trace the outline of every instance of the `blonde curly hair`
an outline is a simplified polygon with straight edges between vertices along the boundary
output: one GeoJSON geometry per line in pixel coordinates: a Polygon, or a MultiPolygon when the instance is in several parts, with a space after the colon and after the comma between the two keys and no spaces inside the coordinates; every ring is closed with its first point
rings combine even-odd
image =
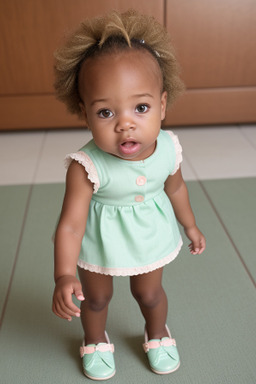
{"type": "Polygon", "coordinates": [[[157,61],[161,70],[163,81],[163,91],[167,91],[167,99],[168,105],[172,104],[179,94],[183,91],[184,87],[182,82],[179,77],[179,68],[169,36],[165,28],[151,16],[143,15],[134,10],[130,10],[123,13],[113,11],[104,16],[88,19],[81,23],[79,27],[67,40],[65,44],[55,52],[55,85],[56,95],[58,99],[65,103],[70,112],[82,117],[82,115],[79,104],[81,100],[78,87],[78,82],[79,72],[82,64],[87,58],[110,53],[114,50],[119,51],[130,49],[145,50],[149,51],[157,61]]]}

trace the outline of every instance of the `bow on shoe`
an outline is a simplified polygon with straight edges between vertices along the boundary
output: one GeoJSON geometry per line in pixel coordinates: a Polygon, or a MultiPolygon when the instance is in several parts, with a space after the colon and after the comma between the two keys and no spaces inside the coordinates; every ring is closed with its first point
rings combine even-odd
{"type": "Polygon", "coordinates": [[[81,358],[86,354],[91,354],[95,352],[106,352],[110,351],[110,352],[114,353],[114,345],[112,344],[108,344],[104,343],[103,345],[103,343],[98,345],[92,346],[84,346],[80,347],[80,354],[81,358]]]}
{"type": "Polygon", "coordinates": [[[114,346],[113,344],[101,343],[97,345],[93,345],[85,346],[80,347],[80,356],[85,358],[84,363],[86,367],[85,371],[97,370],[97,372],[100,368],[101,370],[105,367],[109,367],[110,369],[115,370],[115,365],[113,357],[114,350],[114,346]]]}
{"type": "MultiPolygon", "coordinates": [[[[147,342],[143,344],[143,348],[146,353],[151,349],[155,349],[161,347],[168,347],[175,346],[176,348],[176,340],[171,338],[164,338],[160,340],[152,340],[147,342]]],[[[167,350],[166,352],[168,352],[167,350]]]]}

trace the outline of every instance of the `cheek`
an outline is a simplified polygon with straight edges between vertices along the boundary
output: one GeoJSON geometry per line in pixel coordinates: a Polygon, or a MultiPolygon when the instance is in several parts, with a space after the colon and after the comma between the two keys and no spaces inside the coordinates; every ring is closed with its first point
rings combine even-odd
{"type": "Polygon", "coordinates": [[[104,150],[104,148],[108,148],[111,142],[111,138],[109,134],[103,133],[102,130],[92,130],[92,134],[95,142],[97,146],[104,150]]]}
{"type": "Polygon", "coordinates": [[[93,130],[94,125],[95,127],[95,122],[91,114],[89,112],[86,116],[86,120],[90,130],[93,130]]]}

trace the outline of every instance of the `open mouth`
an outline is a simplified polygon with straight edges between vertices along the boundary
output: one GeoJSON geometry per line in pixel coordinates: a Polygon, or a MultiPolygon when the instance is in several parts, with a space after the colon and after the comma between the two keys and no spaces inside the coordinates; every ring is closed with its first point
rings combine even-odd
{"type": "Polygon", "coordinates": [[[126,141],[125,141],[119,145],[120,152],[125,155],[130,155],[136,153],[140,148],[140,144],[137,142],[132,140],[128,140],[126,141]]]}

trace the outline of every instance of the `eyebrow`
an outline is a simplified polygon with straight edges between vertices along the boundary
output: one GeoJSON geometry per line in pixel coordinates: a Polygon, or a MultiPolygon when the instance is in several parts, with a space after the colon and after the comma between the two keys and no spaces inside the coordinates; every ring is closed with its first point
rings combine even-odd
{"type": "Polygon", "coordinates": [[[149,93],[144,93],[140,94],[136,94],[131,97],[135,98],[142,97],[147,97],[154,98],[153,95],[152,95],[149,93]]]}
{"type": "Polygon", "coordinates": [[[90,105],[92,106],[97,103],[104,102],[108,102],[108,99],[95,99],[97,100],[93,100],[90,105]]]}
{"type": "MultiPolygon", "coordinates": [[[[137,98],[146,97],[155,98],[149,93],[144,93],[140,94],[136,94],[131,96],[131,98],[137,98]]],[[[104,98],[100,99],[96,99],[91,102],[91,106],[95,105],[97,103],[101,103],[101,102],[105,103],[109,101],[109,99],[105,99],[104,98]]]]}

